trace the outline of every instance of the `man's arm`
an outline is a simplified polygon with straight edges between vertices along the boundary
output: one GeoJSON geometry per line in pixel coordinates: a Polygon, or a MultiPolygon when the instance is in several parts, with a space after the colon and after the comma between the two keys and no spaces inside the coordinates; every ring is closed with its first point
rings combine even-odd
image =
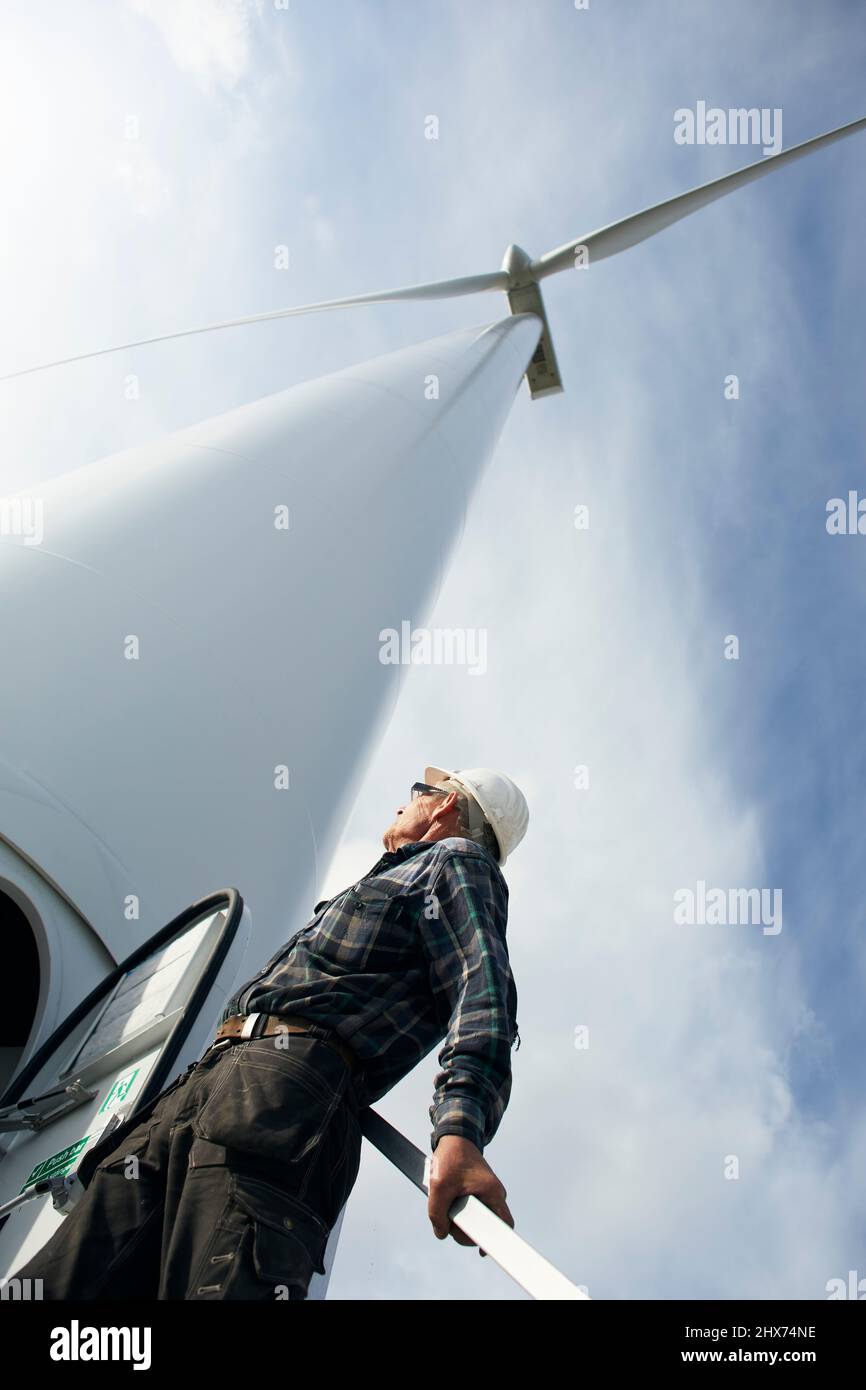
{"type": "Polygon", "coordinates": [[[447,1212],[454,1200],[465,1193],[475,1194],[513,1227],[513,1220],[505,1202],[505,1190],[481,1154],[496,1133],[511,1094],[511,1047],[516,1031],[517,997],[506,946],[507,891],[483,854],[453,852],[444,859],[431,885],[432,903],[422,922],[422,939],[434,998],[442,1016],[450,1020],[439,1063],[430,1115],[433,1126],[428,1214],[439,1239],[451,1233],[460,1244],[474,1244],[447,1220],[447,1212]]]}

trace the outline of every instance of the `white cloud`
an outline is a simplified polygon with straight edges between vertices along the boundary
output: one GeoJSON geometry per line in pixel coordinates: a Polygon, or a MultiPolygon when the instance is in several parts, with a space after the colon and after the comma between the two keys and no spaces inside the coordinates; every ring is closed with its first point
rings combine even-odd
{"type": "Polygon", "coordinates": [[[115,166],[116,178],[127,194],[132,209],[136,214],[151,219],[161,214],[172,194],[171,184],[165,170],[150,148],[143,141],[131,142],[115,166]]]}
{"type": "Polygon", "coordinates": [[[249,0],[129,0],[131,8],[156,26],[176,66],[193,77],[202,89],[209,93],[220,87],[231,90],[248,71],[251,55],[249,0]]]}
{"type": "Polygon", "coordinates": [[[332,897],[367,873],[384,852],[384,846],[371,837],[352,838],[344,837],[338,849],[327,866],[319,865],[319,872],[326,868],[325,876],[320,878],[318,895],[320,899],[332,897]]]}
{"type": "Polygon", "coordinates": [[[319,250],[326,252],[330,252],[336,247],[338,239],[336,229],[333,222],[321,212],[320,198],[315,194],[307,194],[304,199],[304,209],[308,216],[314,240],[319,250]]]}

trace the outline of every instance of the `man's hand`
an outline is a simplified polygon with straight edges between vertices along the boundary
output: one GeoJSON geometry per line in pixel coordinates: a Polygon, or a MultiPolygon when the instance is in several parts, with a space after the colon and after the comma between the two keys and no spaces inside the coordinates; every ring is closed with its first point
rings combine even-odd
{"type": "Polygon", "coordinates": [[[440,1138],[430,1160],[428,1208],[428,1215],[437,1239],[444,1239],[449,1234],[461,1245],[472,1246],[476,1244],[448,1218],[448,1210],[461,1195],[474,1195],[513,1229],[514,1220],[505,1201],[506,1190],[475,1144],[461,1136],[445,1134],[440,1138]]]}

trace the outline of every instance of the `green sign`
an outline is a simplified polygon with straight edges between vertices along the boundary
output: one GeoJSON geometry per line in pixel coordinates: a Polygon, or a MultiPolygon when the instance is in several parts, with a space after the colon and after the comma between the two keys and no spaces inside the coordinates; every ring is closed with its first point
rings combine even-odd
{"type": "Polygon", "coordinates": [[[75,1160],[89,1142],[92,1136],[88,1135],[68,1146],[35,1166],[20,1190],[22,1193],[28,1187],[41,1180],[56,1176],[66,1175],[74,1165],[75,1160]]]}
{"type": "Polygon", "coordinates": [[[140,1068],[136,1067],[130,1074],[115,1081],[111,1087],[98,1113],[101,1114],[126,1099],[133,1083],[139,1072],[140,1068]]]}

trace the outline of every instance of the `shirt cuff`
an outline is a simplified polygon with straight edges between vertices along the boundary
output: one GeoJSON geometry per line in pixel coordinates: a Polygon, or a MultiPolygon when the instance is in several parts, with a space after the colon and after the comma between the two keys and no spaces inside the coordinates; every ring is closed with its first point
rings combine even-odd
{"type": "Polygon", "coordinates": [[[468,1139],[482,1152],[484,1147],[485,1123],[481,1108],[465,1098],[451,1101],[440,1107],[438,1112],[431,1115],[433,1122],[433,1131],[431,1135],[431,1150],[435,1151],[437,1143],[443,1135],[452,1134],[468,1139]]]}

